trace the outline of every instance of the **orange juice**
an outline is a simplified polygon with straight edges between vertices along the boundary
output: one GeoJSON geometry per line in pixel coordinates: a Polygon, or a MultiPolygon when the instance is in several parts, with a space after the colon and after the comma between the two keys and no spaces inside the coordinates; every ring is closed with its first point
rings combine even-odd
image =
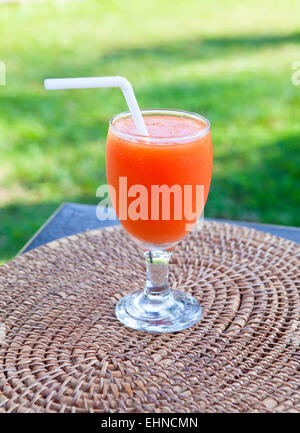
{"type": "MultiPolygon", "coordinates": [[[[208,121],[200,116],[192,114],[168,111],[163,115],[158,111],[147,110],[142,113],[150,137],[138,136],[131,116],[118,115],[112,120],[107,139],[106,167],[108,184],[114,188],[116,195],[112,201],[118,217],[125,230],[140,241],[151,244],[169,244],[179,241],[185,236],[201,215],[208,195],[211,180],[213,159],[212,152],[212,142],[208,121]],[[184,187],[188,185],[193,190],[187,199],[191,208],[195,211],[193,217],[188,219],[185,215],[183,201],[176,205],[183,208],[181,218],[175,215],[176,198],[174,194],[170,194],[171,211],[168,220],[163,219],[161,208],[159,212],[159,217],[155,219],[151,218],[151,194],[153,185],[161,186],[166,185],[170,188],[177,184],[184,192],[184,187]],[[129,213],[124,219],[120,218],[120,193],[124,195],[124,191],[120,191],[120,179],[126,178],[126,185],[128,190],[135,185],[143,185],[148,193],[146,207],[147,219],[144,212],[143,219],[132,218],[129,213]],[[203,185],[203,197],[201,207],[197,206],[196,185],[203,185]]],[[[127,197],[125,202],[128,207],[137,197],[127,197]]]]}

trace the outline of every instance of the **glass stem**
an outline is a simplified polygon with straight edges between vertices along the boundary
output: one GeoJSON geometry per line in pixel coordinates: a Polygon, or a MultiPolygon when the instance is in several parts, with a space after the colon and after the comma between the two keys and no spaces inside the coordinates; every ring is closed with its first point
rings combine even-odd
{"type": "Polygon", "coordinates": [[[171,256],[171,252],[167,251],[146,251],[144,255],[146,262],[146,277],[145,296],[150,297],[154,296],[157,298],[160,296],[164,296],[170,294],[170,288],[168,282],[168,269],[169,261],[171,256]]]}

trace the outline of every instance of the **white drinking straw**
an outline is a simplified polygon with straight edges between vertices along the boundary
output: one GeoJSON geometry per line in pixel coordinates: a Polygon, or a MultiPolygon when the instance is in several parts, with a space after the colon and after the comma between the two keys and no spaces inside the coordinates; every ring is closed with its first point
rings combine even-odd
{"type": "Polygon", "coordinates": [[[109,77],[96,77],[74,78],[46,79],[44,81],[45,89],[49,90],[70,89],[92,88],[115,87],[120,87],[126,100],[137,130],[139,135],[149,136],[138,104],[132,87],[129,81],[125,78],[121,76],[113,76],[109,77]]]}

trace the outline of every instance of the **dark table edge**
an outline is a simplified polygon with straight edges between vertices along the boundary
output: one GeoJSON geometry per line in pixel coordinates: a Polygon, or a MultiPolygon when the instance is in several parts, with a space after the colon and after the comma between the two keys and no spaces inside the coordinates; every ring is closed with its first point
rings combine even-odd
{"type": "Polygon", "coordinates": [[[64,202],[58,207],[54,213],[50,215],[50,216],[38,230],[27,242],[17,254],[17,256],[23,254],[23,253],[38,236],[49,224],[57,215],[63,208],[66,205],[70,204],[74,204],[75,203],[68,202],[64,202]]]}
{"type": "MultiPolygon", "coordinates": [[[[205,220],[225,223],[232,224],[249,227],[259,231],[261,226],[261,231],[268,233],[268,228],[278,230],[291,231],[300,232],[300,228],[292,226],[277,225],[271,224],[265,224],[261,223],[232,220],[216,219],[206,218],[205,220]]],[[[49,218],[45,222],[40,228],[28,241],[18,253],[17,256],[23,254],[27,250],[29,251],[31,249],[28,249],[33,242],[40,234],[55,218],[62,210],[66,206],[82,206],[83,204],[71,202],[63,202],[49,218]]],[[[84,204],[84,206],[92,207],[96,208],[96,205],[84,204]]],[[[107,227],[113,224],[107,224],[97,229],[99,229],[107,227]]],[[[293,241],[297,243],[296,239],[293,241]]],[[[283,237],[278,235],[276,236],[283,237]]]]}

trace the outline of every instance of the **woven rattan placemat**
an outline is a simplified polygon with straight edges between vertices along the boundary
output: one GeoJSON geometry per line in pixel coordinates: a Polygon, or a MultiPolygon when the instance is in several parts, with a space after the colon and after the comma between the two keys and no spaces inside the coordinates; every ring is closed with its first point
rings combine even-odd
{"type": "Polygon", "coordinates": [[[126,328],[116,320],[114,313],[115,303],[125,294],[143,287],[145,278],[144,256],[121,227],[98,230],[59,240],[27,253],[0,267],[1,344],[0,367],[0,411],[7,412],[235,412],[300,412],[299,379],[299,317],[300,247],[295,243],[247,228],[217,223],[205,223],[201,231],[190,234],[174,251],[170,272],[170,283],[173,288],[181,288],[197,297],[203,306],[203,316],[199,323],[187,330],[172,334],[148,334],[126,328]]]}

